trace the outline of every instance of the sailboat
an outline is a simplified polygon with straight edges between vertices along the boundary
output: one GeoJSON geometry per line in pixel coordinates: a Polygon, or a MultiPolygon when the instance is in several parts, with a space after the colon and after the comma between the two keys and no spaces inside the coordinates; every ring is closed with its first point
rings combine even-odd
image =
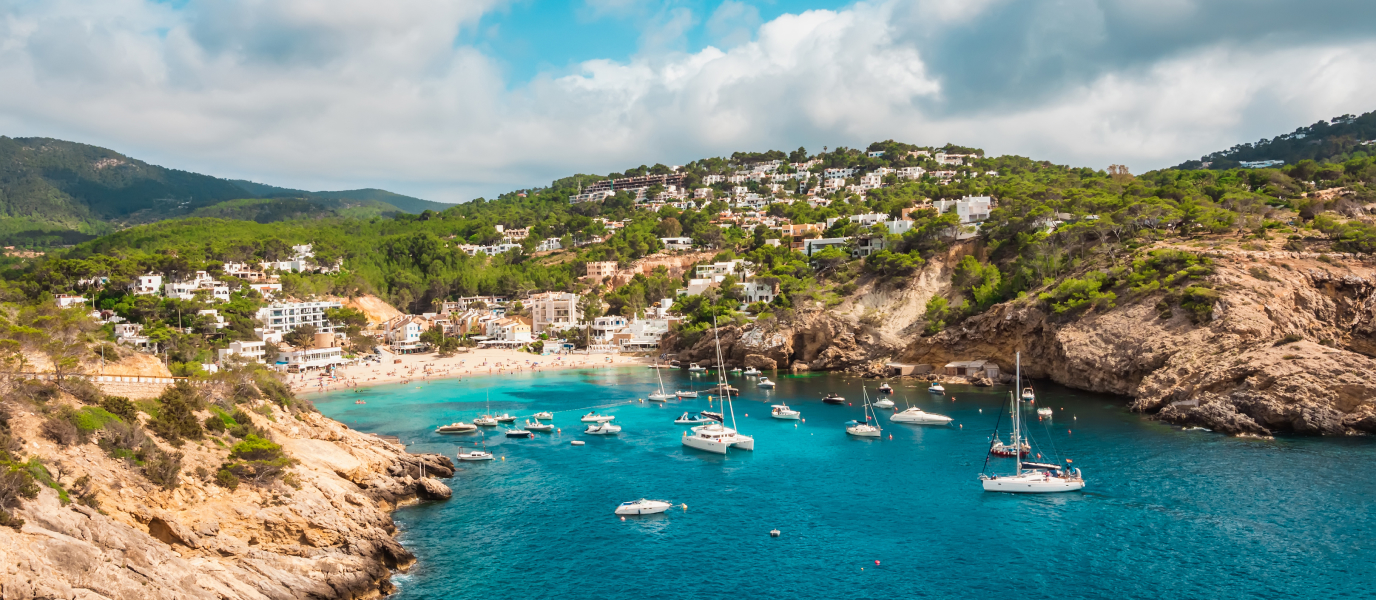
{"type": "MultiPolygon", "coordinates": [[[[989,475],[981,472],[980,477],[984,491],[1016,493],[1054,493],[1081,490],[1085,484],[1079,469],[1062,469],[1059,465],[1034,463],[1024,464],[1021,453],[1013,451],[1016,467],[1012,475],[989,475]],[[1024,466],[1031,467],[1025,470],[1024,466]]],[[[1015,392],[1009,392],[1013,398],[1014,408],[1012,415],[1013,422],[1012,447],[1026,446],[1022,436],[1021,395],[1015,392]]],[[[1020,353],[1018,352],[1014,391],[1020,386],[1020,353]]]]}
{"type": "Polygon", "coordinates": [[[475,425],[483,427],[495,427],[499,421],[490,414],[490,390],[487,395],[487,404],[486,402],[487,413],[472,421],[475,425]]]}
{"type": "MultiPolygon", "coordinates": [[[[753,451],[754,441],[753,437],[741,435],[735,428],[734,410],[731,396],[728,392],[723,398],[732,420],[732,427],[726,427],[724,423],[712,423],[692,428],[692,433],[684,432],[681,443],[688,447],[724,455],[730,447],[753,451]]],[[[717,364],[723,364],[723,359],[714,314],[714,334],[716,341],[717,364]]],[[[719,388],[730,388],[725,379],[725,374],[718,368],[719,388]]]]}
{"type": "Polygon", "coordinates": [[[665,402],[675,397],[665,391],[660,371],[656,368],[656,374],[658,378],[659,386],[658,390],[648,396],[648,400],[655,402],[665,402]]]}
{"type": "Polygon", "coordinates": [[[862,392],[865,415],[865,422],[852,424],[846,427],[846,431],[848,434],[860,437],[881,437],[882,431],[878,426],[878,421],[877,416],[873,414],[871,405],[868,399],[866,388],[862,385],[862,392]],[[869,424],[872,417],[874,421],[874,425],[869,424]]]}

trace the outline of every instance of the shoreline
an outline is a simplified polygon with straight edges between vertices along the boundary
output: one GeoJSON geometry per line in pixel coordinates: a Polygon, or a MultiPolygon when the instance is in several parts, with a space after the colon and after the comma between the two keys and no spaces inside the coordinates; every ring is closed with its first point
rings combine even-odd
{"type": "Polygon", "coordinates": [[[606,366],[618,367],[653,364],[651,357],[634,357],[611,354],[542,356],[506,349],[481,349],[442,358],[435,353],[404,355],[387,355],[382,364],[351,365],[337,368],[333,377],[318,372],[285,375],[292,392],[298,394],[313,394],[342,391],[383,385],[478,376],[501,375],[606,366]]]}

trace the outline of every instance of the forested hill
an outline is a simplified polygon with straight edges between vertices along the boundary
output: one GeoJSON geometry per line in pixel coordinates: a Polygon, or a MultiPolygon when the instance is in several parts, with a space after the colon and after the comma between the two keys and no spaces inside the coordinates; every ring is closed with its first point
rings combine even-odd
{"type": "Polygon", "coordinates": [[[152,165],[106,148],[48,138],[12,138],[0,136],[0,244],[37,247],[77,243],[127,226],[195,214],[223,213],[261,222],[283,218],[328,215],[363,216],[395,212],[421,212],[428,209],[442,210],[448,206],[374,189],[333,192],[309,192],[229,180],[152,165]],[[249,207],[243,205],[215,208],[223,202],[247,198],[268,198],[249,207]]]}
{"type": "Polygon", "coordinates": [[[1376,110],[1359,116],[1345,115],[1304,127],[1297,128],[1294,132],[1259,141],[1255,143],[1241,143],[1227,150],[1211,153],[1196,161],[1188,161],[1175,168],[1182,169],[1200,169],[1225,170],[1239,167],[1241,161],[1259,161],[1280,160],[1291,166],[1305,160],[1312,160],[1319,163],[1342,163],[1352,158],[1355,152],[1376,153],[1376,110]]]}

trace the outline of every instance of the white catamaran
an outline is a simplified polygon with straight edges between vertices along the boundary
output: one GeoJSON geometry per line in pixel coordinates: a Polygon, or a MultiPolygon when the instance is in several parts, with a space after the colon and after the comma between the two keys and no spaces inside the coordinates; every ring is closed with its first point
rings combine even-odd
{"type": "MultiPolygon", "coordinates": [[[[741,435],[735,428],[734,410],[730,393],[725,393],[724,402],[729,412],[732,422],[732,427],[727,427],[722,423],[716,422],[694,427],[691,432],[684,432],[681,443],[685,446],[719,454],[726,454],[728,448],[733,447],[745,450],[753,450],[754,442],[752,437],[741,435]]],[[[722,370],[718,369],[719,389],[729,389],[722,370]]],[[[716,342],[717,364],[724,364],[718,336],[716,342]]],[[[717,333],[715,314],[714,316],[714,337],[717,333]]]]}
{"type": "MultiPolygon", "coordinates": [[[[1010,475],[988,475],[981,472],[980,477],[984,491],[995,492],[1022,493],[1052,493],[1074,491],[1083,489],[1085,483],[1078,469],[1062,469],[1059,465],[1035,463],[1025,464],[1020,452],[1013,452],[1013,457],[1016,465],[1015,472],[1010,475]]],[[[1013,397],[1014,407],[1012,413],[1012,444],[1015,448],[1024,443],[1022,435],[1021,396],[1017,391],[1020,385],[1020,352],[1017,356],[1017,367],[1013,397]]]]}

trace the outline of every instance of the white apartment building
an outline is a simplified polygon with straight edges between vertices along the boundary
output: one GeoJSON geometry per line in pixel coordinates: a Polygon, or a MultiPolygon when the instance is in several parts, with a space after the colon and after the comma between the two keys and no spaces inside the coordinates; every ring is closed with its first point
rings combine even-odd
{"type": "Polygon", "coordinates": [[[664,238],[660,238],[661,243],[663,243],[666,250],[690,250],[693,246],[692,237],[666,237],[664,238]]]}
{"type": "Polygon", "coordinates": [[[969,196],[956,200],[938,200],[931,203],[940,215],[954,209],[959,216],[961,224],[966,224],[978,222],[988,219],[992,205],[992,199],[988,196],[969,196]]]}
{"type": "Polygon", "coordinates": [[[551,237],[545,239],[536,246],[535,251],[540,252],[558,250],[562,249],[560,238],[551,237]]]}
{"type": "Polygon", "coordinates": [[[708,199],[712,197],[713,189],[704,187],[693,190],[693,197],[696,199],[708,199]]]}
{"type": "Polygon", "coordinates": [[[748,278],[751,274],[750,265],[742,259],[735,259],[737,260],[697,265],[695,271],[695,276],[699,278],[722,277],[726,275],[736,275],[742,278],[748,278]]]}
{"type": "Polygon", "coordinates": [[[742,295],[745,299],[746,304],[757,302],[771,302],[777,296],[779,289],[777,283],[767,283],[757,280],[753,280],[748,282],[743,282],[736,284],[740,289],[742,295]]]}
{"type": "Polygon", "coordinates": [[[281,332],[293,331],[298,327],[309,324],[314,326],[317,332],[331,333],[335,330],[332,325],[324,316],[325,309],[342,309],[342,304],[338,302],[287,302],[285,303],[274,303],[262,308],[256,313],[256,317],[264,323],[269,329],[281,332]]]}
{"type": "Polygon", "coordinates": [[[591,336],[593,343],[602,344],[608,344],[612,342],[615,333],[628,326],[629,320],[623,316],[603,316],[594,319],[591,329],[591,336]]]}
{"type": "Polygon", "coordinates": [[[201,316],[207,316],[211,318],[214,329],[222,329],[227,326],[227,322],[223,316],[218,314],[218,310],[210,309],[199,310],[197,314],[201,316]]]}
{"type": "Polygon", "coordinates": [[[163,279],[161,275],[150,273],[138,277],[135,283],[132,292],[137,295],[154,295],[159,293],[163,287],[162,281],[163,279]]]}
{"type": "Polygon", "coordinates": [[[899,178],[910,180],[920,180],[925,175],[926,170],[921,167],[917,167],[905,167],[897,169],[895,171],[899,178]]]}
{"type": "Polygon", "coordinates": [[[282,292],[282,283],[261,282],[247,283],[247,287],[256,291],[266,298],[270,298],[282,292]]]}
{"type": "Polygon", "coordinates": [[[513,317],[490,320],[486,324],[486,335],[494,341],[501,342],[507,345],[523,345],[533,341],[531,326],[521,319],[513,317]]]}
{"type": "Polygon", "coordinates": [[[386,338],[389,343],[396,344],[419,343],[421,334],[425,331],[425,321],[419,317],[404,317],[397,322],[389,323],[386,333],[386,338]]]}
{"type": "Polygon", "coordinates": [[[297,371],[320,368],[325,368],[335,365],[344,364],[348,362],[343,357],[343,349],[339,347],[329,347],[325,348],[312,348],[286,352],[281,355],[279,363],[285,362],[288,371],[297,371]]]}
{"type": "Polygon", "coordinates": [[[178,298],[184,300],[193,300],[198,292],[206,292],[210,300],[217,302],[227,302],[230,298],[229,285],[215,281],[206,271],[197,271],[194,277],[188,281],[172,283],[167,283],[164,287],[164,295],[169,298],[178,298]]]}
{"type": "Polygon", "coordinates": [[[529,228],[506,229],[501,225],[496,226],[498,232],[502,234],[504,240],[511,242],[518,243],[526,239],[529,234],[529,228]]]}
{"type": "Polygon", "coordinates": [[[857,169],[851,168],[830,168],[824,170],[823,175],[825,179],[845,179],[855,176],[857,169]]]}
{"type": "Polygon", "coordinates": [[[60,294],[56,296],[57,305],[61,308],[67,308],[76,305],[83,305],[88,300],[84,297],[78,295],[60,294]]]}
{"type": "Polygon", "coordinates": [[[559,331],[577,326],[581,323],[578,305],[580,297],[576,294],[565,292],[547,292],[530,295],[527,304],[531,311],[533,332],[537,334],[552,330],[559,331]]]}
{"type": "Polygon", "coordinates": [[[611,190],[598,190],[569,196],[570,203],[574,204],[586,202],[599,202],[616,194],[611,190]]]}
{"type": "Polygon", "coordinates": [[[587,273],[585,277],[594,281],[600,281],[605,278],[615,275],[617,271],[617,261],[596,261],[586,263],[587,273]]]}
{"type": "Polygon", "coordinates": [[[263,363],[265,355],[265,342],[259,341],[236,341],[230,343],[228,348],[221,349],[217,350],[219,364],[223,365],[228,358],[235,357],[246,362],[254,362],[263,363]]]}

